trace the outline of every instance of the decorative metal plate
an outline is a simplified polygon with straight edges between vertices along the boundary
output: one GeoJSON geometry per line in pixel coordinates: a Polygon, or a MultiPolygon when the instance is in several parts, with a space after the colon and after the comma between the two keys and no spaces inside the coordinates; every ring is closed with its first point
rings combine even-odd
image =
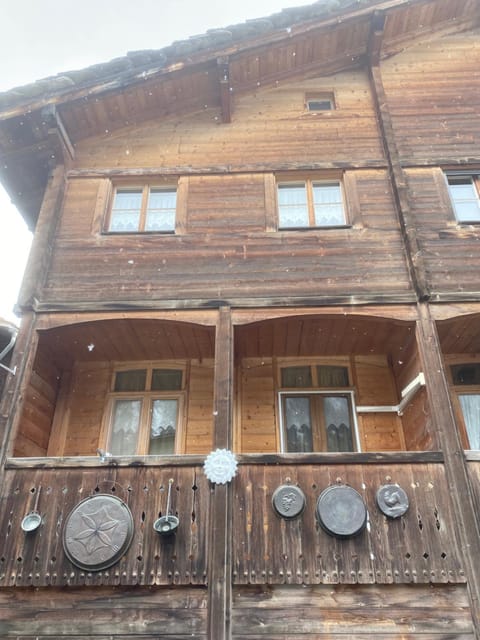
{"type": "Polygon", "coordinates": [[[397,518],[405,514],[409,507],[409,500],[405,491],[397,484],[387,484],[380,487],[377,492],[376,497],[377,504],[382,513],[391,518],[397,518]]]}
{"type": "Polygon", "coordinates": [[[294,518],[301,514],[304,510],[306,501],[304,493],[299,487],[290,485],[280,485],[273,494],[272,499],[273,507],[277,514],[284,518],[289,519],[294,518]]]}
{"type": "Polygon", "coordinates": [[[81,502],[71,511],[66,520],[63,535],[63,543],[65,553],[72,563],[78,567],[90,571],[97,571],[108,568],[117,562],[124,554],[131,544],[134,528],[132,515],[127,505],[121,500],[115,496],[99,494],[87,498],[81,502]]]}
{"type": "Polygon", "coordinates": [[[319,522],[326,532],[333,536],[340,538],[347,538],[358,534],[365,528],[367,520],[367,509],[362,497],[356,490],[349,486],[345,485],[332,485],[323,491],[319,497],[317,503],[316,512],[319,522]]]}

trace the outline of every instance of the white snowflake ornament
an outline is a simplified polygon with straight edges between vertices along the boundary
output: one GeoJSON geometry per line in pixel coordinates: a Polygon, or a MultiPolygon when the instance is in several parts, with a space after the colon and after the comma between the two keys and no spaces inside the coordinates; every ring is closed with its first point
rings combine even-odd
{"type": "Polygon", "coordinates": [[[206,476],[211,482],[219,484],[224,484],[231,481],[236,474],[238,464],[234,454],[229,449],[216,449],[207,456],[204,465],[204,471],[206,476]]]}

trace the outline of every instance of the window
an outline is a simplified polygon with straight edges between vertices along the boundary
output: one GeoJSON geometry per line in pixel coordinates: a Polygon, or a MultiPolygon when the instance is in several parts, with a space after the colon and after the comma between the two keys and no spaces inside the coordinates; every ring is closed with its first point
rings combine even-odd
{"type": "Polygon", "coordinates": [[[278,182],[278,225],[280,229],[293,229],[313,227],[331,227],[344,226],[346,221],[341,184],[339,181],[330,181],[326,182],[311,180],[296,182],[278,182]]]}
{"type": "Polygon", "coordinates": [[[460,406],[470,449],[480,450],[480,363],[473,362],[454,365],[450,367],[453,382],[460,406]]]}
{"type": "Polygon", "coordinates": [[[152,455],[173,454],[179,452],[179,429],[183,399],[184,369],[166,368],[158,368],[154,366],[146,366],[142,368],[119,369],[114,374],[108,409],[108,427],[107,450],[114,455],[123,455],[148,454],[152,455]]]}
{"type": "Polygon", "coordinates": [[[281,440],[281,451],[294,453],[321,451],[334,452],[349,452],[359,450],[358,433],[354,411],[353,391],[349,389],[349,367],[329,364],[306,364],[308,365],[280,367],[280,382],[282,389],[279,393],[281,440]]]}
{"type": "Polygon", "coordinates": [[[313,112],[326,111],[330,111],[335,109],[335,103],[334,96],[333,92],[322,92],[320,93],[316,93],[306,94],[305,99],[305,105],[307,110],[313,112]]]}
{"type": "Polygon", "coordinates": [[[161,187],[146,186],[142,187],[117,187],[114,193],[108,228],[108,232],[117,233],[159,232],[170,233],[175,232],[176,195],[176,187],[161,187]]]}
{"type": "Polygon", "coordinates": [[[463,223],[480,222],[480,176],[466,175],[468,176],[454,175],[447,175],[448,188],[452,204],[457,221],[463,223]]]}

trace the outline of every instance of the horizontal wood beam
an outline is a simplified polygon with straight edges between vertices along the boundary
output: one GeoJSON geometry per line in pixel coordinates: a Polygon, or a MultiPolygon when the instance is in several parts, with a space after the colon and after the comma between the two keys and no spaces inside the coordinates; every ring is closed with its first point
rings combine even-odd
{"type": "Polygon", "coordinates": [[[238,454],[238,461],[239,465],[309,465],[316,464],[324,466],[333,465],[362,465],[383,464],[442,463],[444,459],[443,451],[397,451],[395,452],[375,452],[353,453],[308,453],[294,454],[290,453],[282,454],[238,454]]]}
{"type": "Polygon", "coordinates": [[[359,306],[336,306],[281,308],[236,309],[232,311],[232,321],[234,325],[244,325],[267,320],[303,316],[346,316],[362,316],[370,318],[382,318],[400,321],[414,321],[418,318],[417,313],[416,306],[397,305],[379,306],[372,305],[363,307],[359,306]]]}
{"type": "Polygon", "coordinates": [[[113,468],[117,467],[121,468],[156,467],[193,467],[202,466],[205,460],[205,456],[201,455],[195,455],[181,454],[183,455],[169,456],[164,455],[160,456],[132,456],[106,457],[103,462],[99,456],[78,456],[56,457],[49,456],[41,457],[10,457],[6,459],[5,466],[6,469],[57,469],[63,468],[67,469],[76,468],[113,468]]]}
{"type": "MultiPolygon", "coordinates": [[[[414,321],[418,319],[416,306],[410,305],[390,305],[384,306],[344,306],[252,308],[232,310],[232,325],[241,325],[273,319],[303,316],[362,316],[372,318],[383,318],[400,321],[414,321]]],[[[160,310],[140,311],[77,313],[42,313],[37,318],[36,327],[38,331],[82,323],[110,320],[126,319],[131,320],[153,320],[195,324],[206,326],[215,326],[217,321],[217,310],[196,309],[198,310],[160,310]]],[[[475,305],[458,305],[447,307],[441,304],[438,308],[441,318],[449,318],[464,314],[480,313],[480,304],[475,305]]]]}
{"type": "Polygon", "coordinates": [[[93,322],[108,320],[156,320],[160,321],[165,320],[172,322],[195,324],[206,326],[216,326],[217,314],[215,310],[206,310],[200,309],[191,311],[187,310],[145,311],[126,311],[122,313],[115,312],[68,314],[57,313],[51,314],[42,314],[38,316],[36,327],[39,330],[49,329],[82,323],[93,322]]]}
{"type": "Polygon", "coordinates": [[[360,161],[314,162],[300,162],[250,163],[243,163],[232,165],[201,165],[195,166],[185,165],[132,168],[127,167],[121,168],[115,167],[72,169],[67,172],[67,178],[83,178],[87,179],[96,178],[108,178],[151,177],[171,175],[220,175],[236,173],[256,173],[294,171],[348,170],[357,169],[361,170],[382,169],[388,169],[387,160],[380,158],[374,158],[360,161]]]}
{"type": "Polygon", "coordinates": [[[58,312],[71,313],[101,312],[110,311],[140,311],[173,309],[171,310],[216,309],[226,305],[235,308],[252,308],[265,306],[274,307],[297,307],[342,306],[352,306],[399,304],[407,304],[416,302],[415,293],[411,292],[376,294],[344,295],[334,296],[329,295],[310,297],[272,297],[213,299],[144,299],[124,301],[120,300],[97,300],[59,301],[51,302],[36,300],[30,306],[26,305],[18,308],[20,312],[30,308],[37,312],[48,313],[58,312]]]}
{"type": "Polygon", "coordinates": [[[434,304],[430,303],[429,310],[432,317],[436,320],[445,320],[455,318],[464,315],[480,314],[480,302],[473,302],[473,303],[458,301],[459,302],[450,305],[440,304],[434,304]]]}
{"type": "MultiPolygon", "coordinates": [[[[297,454],[287,453],[283,454],[277,453],[236,454],[238,464],[242,466],[255,465],[309,465],[316,464],[324,466],[333,465],[363,465],[443,463],[444,455],[442,451],[399,451],[397,452],[338,453],[307,453],[297,454]]],[[[107,458],[102,462],[99,456],[39,457],[10,457],[6,459],[5,465],[6,469],[106,468],[171,467],[192,467],[203,466],[206,456],[181,454],[176,456],[124,456],[107,458]]],[[[480,460],[480,454],[470,453],[468,460],[480,460]]]]}
{"type": "Polygon", "coordinates": [[[416,157],[410,158],[403,157],[400,162],[402,168],[408,169],[431,167],[436,168],[441,167],[445,170],[457,170],[461,169],[467,172],[476,169],[480,168],[480,155],[478,156],[458,156],[454,158],[452,157],[439,157],[429,158],[431,157],[420,158],[416,157]]]}

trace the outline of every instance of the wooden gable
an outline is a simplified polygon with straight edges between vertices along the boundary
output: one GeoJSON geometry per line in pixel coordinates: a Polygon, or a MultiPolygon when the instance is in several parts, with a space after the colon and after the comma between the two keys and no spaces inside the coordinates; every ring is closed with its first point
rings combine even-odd
{"type": "Polygon", "coordinates": [[[330,5],[319,3],[296,10],[285,11],[269,18],[210,32],[203,36],[180,42],[157,52],[137,52],[103,65],[64,74],[0,95],[0,149],[2,179],[13,200],[32,224],[36,219],[50,166],[61,161],[71,162],[76,143],[91,136],[108,134],[117,129],[176,114],[185,114],[210,109],[215,110],[218,122],[229,122],[234,118],[241,96],[257,91],[259,87],[275,87],[287,80],[333,74],[346,69],[361,67],[369,55],[388,56],[421,38],[428,39],[437,33],[454,32],[471,28],[478,20],[475,0],[451,0],[447,3],[436,0],[395,1],[372,0],[358,4],[347,1],[330,5]]]}

